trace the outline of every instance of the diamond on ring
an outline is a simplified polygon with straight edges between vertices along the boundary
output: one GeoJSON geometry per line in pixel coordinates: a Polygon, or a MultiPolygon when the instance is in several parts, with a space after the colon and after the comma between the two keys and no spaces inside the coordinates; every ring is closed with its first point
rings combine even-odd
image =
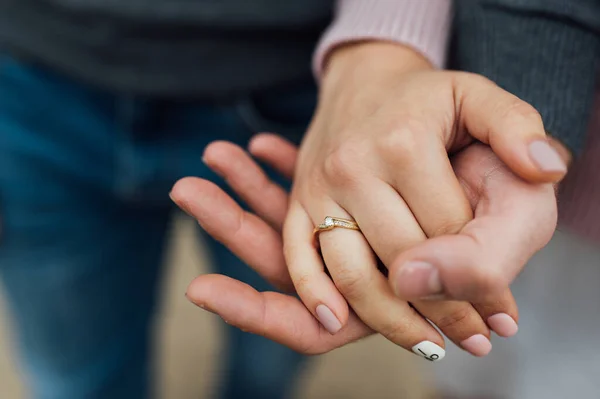
{"type": "Polygon", "coordinates": [[[322,223],[315,227],[313,234],[316,238],[318,234],[324,231],[328,231],[337,228],[341,228],[353,230],[360,231],[360,229],[358,225],[355,221],[346,219],[328,216],[324,218],[322,223]]]}

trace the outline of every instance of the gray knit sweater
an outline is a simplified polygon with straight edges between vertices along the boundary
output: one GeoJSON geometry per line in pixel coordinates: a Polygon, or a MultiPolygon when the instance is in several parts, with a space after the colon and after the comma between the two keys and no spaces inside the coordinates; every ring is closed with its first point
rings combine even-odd
{"type": "Polygon", "coordinates": [[[252,90],[312,79],[310,68],[311,57],[318,39],[331,20],[334,0],[306,0],[298,1],[276,0],[0,0],[0,45],[21,56],[42,62],[76,77],[113,90],[155,95],[200,96],[214,99],[252,90]]]}
{"type": "Polygon", "coordinates": [[[592,107],[596,79],[600,58],[600,0],[457,0],[455,4],[456,12],[451,65],[456,68],[482,74],[492,79],[501,86],[535,106],[541,113],[548,131],[563,142],[577,154],[581,152],[592,107]]]}

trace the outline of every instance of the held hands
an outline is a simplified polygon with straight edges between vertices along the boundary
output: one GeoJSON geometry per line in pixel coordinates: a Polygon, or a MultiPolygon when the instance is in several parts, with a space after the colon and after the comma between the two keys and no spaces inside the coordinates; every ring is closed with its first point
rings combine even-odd
{"type": "MultiPolygon", "coordinates": [[[[443,358],[443,339],[426,319],[436,324],[447,337],[474,355],[486,355],[491,348],[489,327],[503,337],[516,333],[517,310],[508,286],[532,254],[547,243],[556,226],[556,205],[551,185],[529,185],[507,170],[505,164],[521,177],[533,182],[554,182],[563,177],[567,166],[545,134],[540,116],[530,106],[477,75],[433,71],[422,58],[402,46],[372,43],[339,49],[334,53],[322,86],[319,108],[299,153],[289,205],[286,193],[267,179],[258,166],[238,148],[220,142],[209,147],[204,156],[208,164],[222,174],[263,220],[244,212],[218,188],[200,180],[181,180],[173,190],[174,199],[200,221],[204,228],[281,289],[293,286],[306,308],[295,298],[273,293],[259,294],[238,282],[215,276],[200,277],[190,288],[190,297],[243,329],[260,333],[305,353],[320,353],[367,335],[373,329],[399,345],[433,361],[443,358]],[[319,235],[322,258],[313,245],[312,230],[328,216],[356,220],[361,232],[334,228],[319,235]],[[376,267],[380,259],[389,271],[389,283],[376,267]],[[233,224],[240,227],[233,235],[227,228],[233,224]],[[464,301],[432,301],[431,297],[464,301]],[[451,164],[447,153],[458,153],[451,164]],[[219,299],[212,287],[219,285],[219,299]]],[[[261,136],[252,142],[251,152],[291,177],[297,150],[273,136],[261,136]]]]}
{"type": "MultiPolygon", "coordinates": [[[[279,288],[287,292],[294,292],[283,256],[280,231],[287,208],[287,193],[271,182],[257,165],[240,148],[228,143],[215,143],[207,148],[204,159],[215,171],[223,176],[240,196],[249,204],[256,214],[245,212],[217,186],[205,180],[193,178],[182,179],[173,189],[172,196],[179,206],[198,219],[207,232],[222,242],[244,261],[279,288]]],[[[476,216],[459,234],[439,239],[455,239],[457,244],[467,241],[471,246],[454,260],[464,261],[463,272],[473,272],[469,268],[483,266],[477,263],[481,254],[487,254],[491,259],[509,254],[511,259],[526,259],[550,236],[556,214],[552,187],[528,185],[513,175],[486,146],[474,144],[453,158],[456,174],[462,182],[476,216]],[[520,223],[512,222],[524,215],[528,216],[520,223]]],[[[328,333],[296,297],[273,292],[259,293],[247,285],[224,276],[209,275],[198,277],[189,287],[188,296],[194,303],[218,314],[230,323],[244,330],[263,335],[301,352],[310,354],[323,353],[373,333],[351,312],[345,327],[334,335],[328,333]]],[[[380,313],[388,315],[382,329],[397,343],[406,348],[415,348],[415,352],[431,360],[443,357],[443,339],[423,319],[428,316],[450,339],[459,344],[474,336],[471,348],[464,344],[472,353],[487,347],[480,342],[490,335],[482,319],[501,335],[508,336],[516,332],[513,320],[517,320],[517,309],[508,292],[499,300],[476,304],[477,313],[471,311],[463,304],[453,311],[454,302],[431,302],[434,317],[417,313],[404,302],[394,298],[397,307],[405,306],[402,313],[389,313],[383,308],[380,313]],[[432,342],[440,347],[431,346],[427,343],[432,342]]],[[[291,176],[297,150],[277,137],[262,135],[253,140],[251,150],[254,155],[273,165],[285,175],[291,176]]],[[[436,253],[436,242],[423,244],[436,253]]],[[[442,250],[448,245],[452,246],[453,242],[439,242],[442,250]]],[[[371,286],[373,290],[385,291],[387,287],[371,286]]],[[[483,268],[478,275],[486,276],[483,268]]]]}
{"type": "MultiPolygon", "coordinates": [[[[481,199],[479,186],[466,187],[465,175],[488,164],[482,159],[468,170],[453,171],[448,154],[468,147],[477,141],[484,143],[518,175],[532,182],[555,182],[566,174],[566,165],[545,134],[541,118],[532,107],[480,76],[465,73],[436,71],[411,50],[394,44],[366,43],[339,49],[332,55],[321,89],[319,107],[299,153],[288,213],[283,227],[284,253],[290,275],[299,296],[314,316],[334,335],[348,322],[349,304],[363,322],[401,345],[396,329],[390,329],[389,321],[404,319],[413,310],[396,298],[408,299],[417,310],[432,321],[451,313],[471,320],[469,334],[455,339],[484,335],[490,314],[479,310],[494,302],[494,312],[514,313],[514,304],[507,288],[531,254],[545,244],[554,230],[555,212],[551,186],[544,186],[549,196],[536,212],[545,217],[540,238],[526,243],[530,248],[524,252],[512,251],[523,244],[510,235],[514,228],[506,224],[526,223],[532,215],[524,213],[507,220],[492,220],[478,216],[473,223],[474,198],[481,199]],[[312,245],[311,232],[327,216],[356,220],[361,232],[337,229],[320,234],[321,257],[312,245]],[[377,270],[377,258],[390,270],[391,289],[377,270]],[[430,302],[430,297],[464,300],[471,302],[430,302]]],[[[426,323],[413,323],[402,328],[403,336],[410,335],[412,329],[422,335],[428,330],[426,323]]],[[[470,352],[483,352],[484,341],[479,339],[478,349],[470,352]]],[[[471,346],[470,342],[460,341],[463,347],[471,346]]]]}

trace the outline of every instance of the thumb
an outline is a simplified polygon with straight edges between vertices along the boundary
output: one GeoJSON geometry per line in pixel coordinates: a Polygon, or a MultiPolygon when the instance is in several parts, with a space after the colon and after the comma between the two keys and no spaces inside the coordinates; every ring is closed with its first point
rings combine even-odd
{"type": "Polygon", "coordinates": [[[480,145],[473,145],[458,156],[454,165],[458,176],[463,180],[467,191],[473,193],[472,201],[475,205],[475,217],[457,234],[434,237],[402,253],[390,266],[389,277],[395,292],[402,299],[410,300],[441,294],[448,298],[473,302],[483,302],[505,291],[531,257],[549,242],[556,228],[557,214],[556,200],[552,184],[529,184],[514,175],[486,148],[480,145]]]}
{"type": "Polygon", "coordinates": [[[546,135],[543,122],[539,113],[533,106],[504,90],[489,80],[481,77],[469,74],[460,74],[456,85],[458,104],[459,126],[477,140],[489,145],[497,156],[517,175],[531,183],[557,183],[567,174],[567,166],[570,160],[569,152],[562,144],[546,135]]]}

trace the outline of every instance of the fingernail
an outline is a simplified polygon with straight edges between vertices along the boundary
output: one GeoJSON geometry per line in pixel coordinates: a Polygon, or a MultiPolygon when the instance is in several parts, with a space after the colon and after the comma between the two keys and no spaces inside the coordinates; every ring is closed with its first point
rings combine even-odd
{"type": "Polygon", "coordinates": [[[416,354],[430,361],[435,362],[442,360],[445,356],[445,350],[436,344],[430,341],[423,341],[412,347],[412,351],[416,354]]]}
{"type": "Polygon", "coordinates": [[[429,297],[441,294],[443,290],[438,270],[429,263],[418,261],[406,263],[400,272],[396,282],[396,292],[398,296],[405,298],[416,298],[429,297]]]}
{"type": "Polygon", "coordinates": [[[556,150],[547,142],[543,140],[538,140],[529,144],[529,154],[531,158],[543,172],[556,173],[563,173],[567,171],[567,168],[565,163],[556,150]]]}
{"type": "Polygon", "coordinates": [[[494,332],[500,336],[505,337],[511,337],[515,335],[518,331],[518,325],[512,317],[505,313],[500,313],[489,317],[487,320],[488,325],[494,332]]]}
{"type": "Polygon", "coordinates": [[[490,352],[492,348],[492,344],[488,338],[481,334],[477,334],[468,338],[461,342],[462,348],[466,350],[475,356],[480,357],[486,356],[490,352]]]}
{"type": "Polygon", "coordinates": [[[318,318],[320,322],[323,326],[330,334],[334,334],[338,332],[342,327],[341,323],[336,317],[332,311],[326,306],[322,304],[317,306],[316,311],[318,318]]]}

